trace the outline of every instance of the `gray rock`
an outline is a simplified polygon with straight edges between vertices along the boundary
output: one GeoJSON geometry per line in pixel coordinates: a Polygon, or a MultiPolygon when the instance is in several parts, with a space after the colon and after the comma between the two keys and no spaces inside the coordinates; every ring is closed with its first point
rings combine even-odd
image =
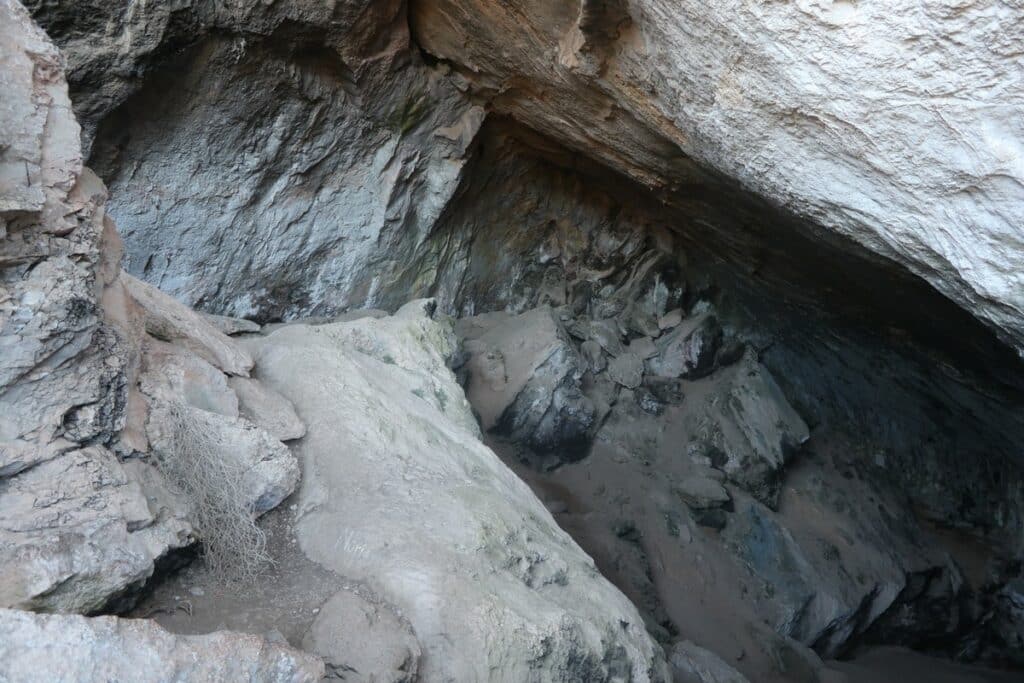
{"type": "Polygon", "coordinates": [[[294,490],[300,475],[298,463],[287,447],[269,433],[245,419],[228,417],[186,405],[180,406],[155,402],[151,407],[147,424],[148,440],[159,459],[175,459],[182,455],[177,451],[180,440],[178,430],[188,428],[200,438],[205,450],[204,457],[224,459],[244,473],[238,493],[257,516],[275,507],[294,490]],[[188,421],[187,427],[181,423],[181,414],[188,421]]]}
{"type": "Polygon", "coordinates": [[[594,340],[588,339],[581,344],[580,349],[582,358],[586,363],[586,367],[592,372],[597,373],[602,371],[607,367],[608,361],[600,345],[594,340]]]}
{"type": "Polygon", "coordinates": [[[644,361],[655,356],[658,354],[658,348],[655,344],[651,336],[639,337],[630,341],[627,348],[629,352],[634,354],[644,361]]]}
{"type": "Polygon", "coordinates": [[[688,447],[692,454],[726,473],[730,480],[749,491],[767,505],[774,506],[777,500],[780,473],[793,452],[809,438],[808,427],[791,406],[767,369],[759,363],[754,351],[748,351],[741,361],[716,375],[714,389],[704,396],[702,405],[687,418],[694,420],[698,441],[688,447]]]}
{"type": "Polygon", "coordinates": [[[328,672],[351,683],[416,683],[422,650],[408,621],[397,614],[393,608],[371,595],[365,590],[340,590],[321,607],[316,619],[303,639],[303,649],[323,657],[328,672]]]}
{"type": "Polygon", "coordinates": [[[524,483],[479,441],[477,424],[446,362],[457,346],[450,328],[424,317],[393,317],[322,326],[287,326],[269,335],[256,353],[261,380],[292,400],[307,422],[308,433],[294,448],[303,461],[305,477],[297,502],[296,536],[304,552],[323,566],[365,584],[408,619],[423,650],[418,679],[425,682],[489,680],[498,682],[632,679],[638,683],[668,679],[660,648],[651,640],[635,607],[605,580],[524,483]]]}
{"type": "Polygon", "coordinates": [[[631,352],[625,352],[620,355],[611,359],[608,365],[608,375],[612,380],[628,389],[635,389],[640,386],[643,378],[644,366],[643,360],[631,352]]]}
{"type": "Polygon", "coordinates": [[[230,336],[238,334],[253,333],[259,333],[261,329],[260,324],[245,319],[207,313],[203,313],[204,318],[224,334],[230,336]]]}
{"type": "Polygon", "coordinates": [[[673,671],[673,680],[677,683],[749,683],[748,679],[730,666],[714,653],[697,645],[691,641],[680,641],[673,645],[669,653],[669,662],[673,671]]]}
{"type": "Polygon", "coordinates": [[[731,497],[728,492],[720,482],[709,476],[696,475],[685,478],[679,485],[676,490],[681,499],[692,509],[704,509],[721,507],[731,502],[731,497]]]}
{"type": "Polygon", "coordinates": [[[658,354],[648,361],[649,370],[654,374],[664,377],[682,377],[688,379],[696,379],[707,375],[714,369],[716,353],[721,343],[722,333],[715,317],[708,312],[689,318],[657,341],[658,354]]]}
{"type": "Polygon", "coordinates": [[[170,633],[152,621],[105,616],[90,618],[73,615],[36,614],[0,608],[0,679],[28,683],[60,681],[80,683],[106,683],[110,681],[136,681],[140,683],[168,683],[172,681],[217,681],[245,683],[316,683],[324,676],[324,665],[318,658],[283,645],[272,644],[257,636],[223,631],[197,636],[183,636],[170,633]]]}
{"type": "Polygon", "coordinates": [[[682,322],[683,317],[683,313],[681,309],[677,308],[668,312],[659,318],[658,321],[659,329],[663,331],[676,327],[682,322]]]}
{"type": "Polygon", "coordinates": [[[594,406],[581,390],[581,359],[551,309],[542,307],[517,316],[494,314],[460,321],[459,328],[469,358],[466,364],[469,380],[466,391],[481,419],[484,430],[496,429],[545,453],[555,453],[566,459],[575,459],[587,444],[594,419],[594,406]]]}
{"type": "Polygon", "coordinates": [[[295,412],[294,407],[289,400],[274,391],[258,380],[248,378],[232,377],[228,381],[231,388],[238,397],[240,414],[259,427],[265,430],[281,442],[301,438],[305,433],[305,425],[295,412]]]}
{"type": "Polygon", "coordinates": [[[193,542],[191,526],[182,517],[166,513],[166,508],[147,499],[147,478],[152,468],[139,462],[134,470],[123,467],[112,452],[99,446],[70,451],[37,465],[6,481],[0,492],[0,606],[60,612],[89,612],[103,609],[113,597],[140,587],[152,574],[155,561],[173,549],[185,547],[193,542]]]}
{"type": "Polygon", "coordinates": [[[196,408],[233,418],[239,416],[239,401],[224,373],[189,350],[150,338],[144,341],[142,371],[139,381],[139,389],[154,402],[161,403],[182,401],[196,408]]]}
{"type": "Polygon", "coordinates": [[[122,272],[121,278],[127,290],[145,312],[145,331],[154,337],[186,348],[228,374],[246,376],[254,364],[248,352],[209,322],[202,314],[195,312],[153,286],[122,272]]]}
{"type": "Polygon", "coordinates": [[[589,333],[589,338],[595,341],[609,354],[614,357],[624,353],[625,348],[621,341],[622,333],[615,320],[595,320],[590,322],[589,333]]]}

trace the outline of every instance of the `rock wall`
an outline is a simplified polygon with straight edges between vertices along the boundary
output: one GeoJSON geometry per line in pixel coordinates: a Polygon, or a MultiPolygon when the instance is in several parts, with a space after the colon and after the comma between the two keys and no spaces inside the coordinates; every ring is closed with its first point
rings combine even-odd
{"type": "Polygon", "coordinates": [[[414,34],[426,51],[450,64],[470,82],[470,91],[498,111],[657,190],[666,201],[704,211],[720,201],[721,173],[786,211],[813,222],[819,240],[828,232],[845,236],[918,275],[992,327],[1020,351],[1024,346],[1024,252],[1020,247],[1019,213],[1024,205],[1023,125],[1024,83],[1017,46],[1024,38],[1021,6],[993,1],[928,4],[874,0],[864,2],[720,3],[612,0],[547,1],[431,0],[410,5],[414,34]]]}

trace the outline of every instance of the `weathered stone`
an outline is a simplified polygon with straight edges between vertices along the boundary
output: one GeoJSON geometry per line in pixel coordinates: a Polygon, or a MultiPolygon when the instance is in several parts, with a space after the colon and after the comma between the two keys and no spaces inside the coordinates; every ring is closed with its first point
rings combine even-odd
{"type": "Polygon", "coordinates": [[[658,349],[651,336],[643,336],[630,341],[627,348],[629,352],[637,356],[642,360],[651,358],[658,354],[658,349]]]}
{"type": "Polygon", "coordinates": [[[682,377],[688,379],[695,379],[705,376],[714,369],[715,356],[721,342],[722,332],[714,316],[708,313],[703,313],[688,319],[657,341],[658,354],[647,362],[651,373],[664,377],[682,377]]]}
{"type": "Polygon", "coordinates": [[[228,381],[231,388],[238,397],[240,414],[281,441],[287,441],[301,438],[305,433],[305,425],[297,415],[290,401],[257,380],[248,378],[232,377],[228,381]]]}
{"type": "Polygon", "coordinates": [[[0,491],[0,606],[67,612],[89,612],[102,609],[112,597],[140,587],[152,574],[156,560],[172,549],[181,548],[194,542],[189,524],[180,517],[163,513],[158,503],[149,504],[140,478],[150,466],[139,464],[139,470],[126,470],[110,451],[100,446],[70,451],[7,480],[0,491]]]}
{"type": "Polygon", "coordinates": [[[228,417],[239,417],[239,400],[221,371],[189,350],[150,338],[143,343],[143,363],[139,386],[142,392],[155,402],[183,401],[193,407],[228,417]]]}
{"type": "Polygon", "coordinates": [[[59,681],[90,683],[131,680],[141,683],[163,683],[169,681],[246,681],[250,683],[316,683],[324,676],[324,665],[317,657],[252,635],[222,631],[196,636],[182,636],[169,633],[152,621],[105,616],[90,618],[73,615],[45,615],[0,608],[0,679],[27,683],[59,681]]]}
{"type": "Polygon", "coordinates": [[[640,386],[643,378],[644,366],[643,360],[631,352],[625,352],[620,355],[611,359],[608,365],[608,375],[614,381],[628,389],[635,389],[640,386]]]}
{"type": "Polygon", "coordinates": [[[181,438],[177,430],[187,429],[198,435],[205,446],[203,457],[226,459],[244,473],[238,493],[255,515],[259,515],[275,507],[294,490],[300,475],[298,463],[287,447],[263,429],[242,418],[225,416],[187,405],[179,406],[163,403],[152,403],[146,428],[149,441],[158,458],[173,459],[180,456],[177,450],[181,438]],[[188,421],[187,425],[181,424],[181,415],[188,421]]]}
{"type": "Polygon", "coordinates": [[[413,683],[417,682],[421,653],[420,646],[407,620],[398,615],[392,607],[371,596],[364,596],[365,590],[342,590],[329,599],[320,609],[316,619],[303,640],[303,649],[323,657],[328,673],[351,683],[413,683]]]}
{"type": "Polygon", "coordinates": [[[559,527],[529,489],[480,442],[474,418],[445,360],[456,349],[451,329],[424,317],[394,317],[322,326],[289,325],[269,335],[256,353],[261,380],[292,400],[307,422],[307,436],[295,446],[307,474],[299,494],[296,533],[302,550],[322,565],[365,584],[408,618],[423,651],[418,680],[562,681],[567,680],[667,680],[659,648],[651,641],[635,608],[597,572],[592,562],[559,527]]]}
{"type": "Polygon", "coordinates": [[[578,452],[587,442],[594,419],[594,406],[581,390],[580,357],[550,308],[533,309],[522,315],[491,314],[459,321],[459,335],[466,340],[465,349],[471,356],[466,364],[469,375],[467,395],[471,397],[484,430],[497,429],[542,451],[559,454],[568,459],[578,457],[578,452]]]}
{"type": "MultiPolygon", "coordinates": [[[[416,37],[428,52],[458,69],[474,92],[496,110],[653,188],[666,200],[693,210],[693,196],[720,196],[719,212],[733,212],[739,202],[735,191],[723,191],[719,172],[780,206],[907,268],[1002,333],[1019,350],[1024,348],[1024,249],[1017,238],[1016,208],[1024,202],[1024,171],[1010,152],[1024,136],[1024,89],[1016,54],[1024,10],[1019,4],[977,2],[924,12],[916,1],[809,3],[798,8],[781,3],[724,3],[711,7],[697,0],[641,0],[637,2],[550,3],[546,0],[446,0],[411,5],[416,37]],[[1007,87],[994,90],[977,73],[991,74],[1007,87]],[[951,43],[960,68],[949,69],[951,43]],[[936,99],[935,92],[958,94],[936,99]]],[[[723,221],[721,229],[733,232],[737,226],[723,221]]]]}
{"type": "Polygon", "coordinates": [[[122,272],[121,278],[127,290],[145,311],[145,331],[157,339],[173,343],[186,348],[228,374],[246,376],[254,363],[247,352],[218,329],[201,314],[192,310],[151,285],[122,272]]]}
{"type": "Polygon", "coordinates": [[[688,447],[692,455],[703,458],[704,462],[724,471],[731,481],[746,489],[769,506],[774,506],[777,499],[780,473],[792,453],[809,438],[808,427],[788,402],[769,372],[759,363],[753,351],[748,351],[739,363],[722,371],[722,377],[715,376],[716,389],[704,397],[703,404],[693,415],[698,441],[688,447]]]}
{"type": "Polygon", "coordinates": [[[589,331],[589,338],[597,342],[606,352],[612,356],[618,356],[625,352],[625,348],[621,341],[622,333],[617,324],[614,320],[595,320],[590,322],[589,331]]]}
{"type": "Polygon", "coordinates": [[[669,655],[669,661],[673,671],[673,680],[677,683],[749,683],[748,679],[742,675],[712,652],[695,644],[691,641],[680,641],[671,648],[669,655]]]}
{"type": "Polygon", "coordinates": [[[595,373],[603,371],[607,367],[608,361],[601,346],[595,340],[589,339],[581,343],[580,350],[582,358],[586,363],[586,368],[595,373]]]}
{"type": "Polygon", "coordinates": [[[731,498],[728,492],[720,482],[709,476],[696,475],[685,478],[678,486],[677,492],[681,499],[692,509],[704,509],[721,507],[729,503],[731,498]]]}
{"type": "Polygon", "coordinates": [[[229,336],[246,333],[258,333],[261,329],[260,325],[252,321],[241,318],[205,313],[204,317],[220,331],[229,336]]]}

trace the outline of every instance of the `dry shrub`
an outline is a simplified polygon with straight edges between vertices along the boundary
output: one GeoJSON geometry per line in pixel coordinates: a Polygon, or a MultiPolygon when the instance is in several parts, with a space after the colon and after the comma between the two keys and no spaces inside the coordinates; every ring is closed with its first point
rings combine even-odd
{"type": "Polygon", "coordinates": [[[169,431],[166,452],[159,453],[158,466],[167,479],[185,495],[190,505],[192,523],[201,540],[204,560],[213,574],[225,581],[252,582],[271,561],[266,548],[266,534],[258,525],[242,484],[247,470],[236,458],[223,456],[230,451],[230,445],[223,443],[223,433],[202,423],[199,410],[179,403],[168,405],[169,431]]]}

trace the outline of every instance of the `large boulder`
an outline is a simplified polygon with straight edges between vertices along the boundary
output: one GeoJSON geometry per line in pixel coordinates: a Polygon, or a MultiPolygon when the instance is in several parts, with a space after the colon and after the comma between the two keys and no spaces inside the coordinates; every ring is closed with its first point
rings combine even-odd
{"type": "Polygon", "coordinates": [[[240,683],[316,683],[324,676],[324,664],[317,657],[252,635],[222,631],[196,636],[179,636],[166,631],[151,621],[103,617],[89,618],[73,615],[42,615],[0,608],[0,680],[28,683],[59,681],[79,683],[106,683],[110,681],[136,681],[140,683],[169,683],[173,681],[216,681],[240,683]]]}
{"type": "MultiPolygon", "coordinates": [[[[582,365],[580,356],[553,310],[547,307],[540,307],[518,315],[495,313],[459,320],[458,330],[468,357],[465,363],[468,379],[466,394],[480,417],[483,429],[501,432],[544,453],[553,453],[570,460],[585,452],[589,432],[595,421],[593,402],[583,394],[581,386],[582,365]]],[[[638,364],[643,365],[634,359],[634,375],[638,364]]]]}
{"type": "Polygon", "coordinates": [[[391,317],[317,326],[289,325],[270,333],[254,350],[262,381],[291,400],[309,431],[295,447],[306,473],[297,500],[296,537],[304,553],[323,566],[368,586],[409,620],[422,650],[418,680],[562,681],[667,680],[661,649],[651,640],[635,607],[597,571],[593,563],[558,525],[537,498],[481,441],[478,425],[446,361],[457,350],[451,327],[428,318],[425,306],[414,302],[391,317]]]}
{"type": "MultiPolygon", "coordinates": [[[[1019,238],[1019,213],[1024,201],[1024,167],[1020,162],[1024,125],[1024,86],[1016,48],[1024,38],[1024,8],[1019,3],[973,2],[923,5],[915,0],[775,3],[732,1],[710,4],[696,0],[562,0],[444,0],[411,5],[415,36],[428,52],[452,65],[493,109],[630,176],[686,210],[702,212],[709,226],[735,233],[736,226],[721,218],[744,204],[719,173],[790,211],[907,268],[996,329],[1019,350],[1024,350],[1024,249],[1019,238]]],[[[763,234],[766,245],[777,239],[777,230],[763,234]]],[[[747,215],[763,223],[764,208],[747,215]]]]}

